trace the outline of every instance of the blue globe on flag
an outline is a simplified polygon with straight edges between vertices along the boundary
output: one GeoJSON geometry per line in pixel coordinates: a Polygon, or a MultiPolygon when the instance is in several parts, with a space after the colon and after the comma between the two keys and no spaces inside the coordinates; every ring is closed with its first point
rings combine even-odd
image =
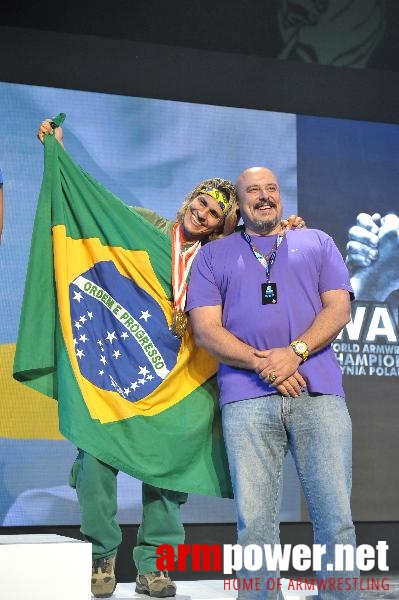
{"type": "Polygon", "coordinates": [[[90,269],[80,275],[70,284],[69,289],[71,323],[77,360],[81,374],[95,385],[105,390],[114,391],[129,402],[136,402],[147,396],[159,386],[176,364],[182,340],[175,337],[169,329],[165,315],[160,305],[144,290],[133,281],[119,272],[110,260],[97,263],[90,269]]]}

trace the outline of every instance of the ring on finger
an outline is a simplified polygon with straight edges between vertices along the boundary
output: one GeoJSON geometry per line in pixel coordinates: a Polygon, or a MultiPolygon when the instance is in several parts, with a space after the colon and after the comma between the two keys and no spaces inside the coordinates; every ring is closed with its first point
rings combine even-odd
{"type": "Polygon", "coordinates": [[[267,381],[272,384],[277,379],[277,375],[273,372],[270,372],[267,376],[267,381]]]}

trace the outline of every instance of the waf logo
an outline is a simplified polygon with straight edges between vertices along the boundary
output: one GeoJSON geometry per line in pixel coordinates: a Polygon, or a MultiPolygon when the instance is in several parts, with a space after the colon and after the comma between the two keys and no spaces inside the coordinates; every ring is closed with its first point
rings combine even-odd
{"type": "Polygon", "coordinates": [[[69,286],[71,324],[74,342],[74,348],[81,374],[93,384],[103,389],[116,392],[125,399],[135,403],[155,390],[175,366],[181,342],[178,338],[174,337],[168,327],[164,312],[154,298],[130,279],[122,275],[110,260],[99,263],[76,278],[69,286]]]}

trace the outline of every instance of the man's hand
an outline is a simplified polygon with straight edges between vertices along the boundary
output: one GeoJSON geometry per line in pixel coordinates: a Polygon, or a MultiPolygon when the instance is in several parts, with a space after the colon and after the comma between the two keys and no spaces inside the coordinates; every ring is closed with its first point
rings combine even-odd
{"type": "MultiPolygon", "coordinates": [[[[261,379],[276,387],[282,384],[297,372],[298,367],[301,362],[301,358],[296,355],[292,348],[289,345],[288,347],[274,348],[273,349],[260,351],[256,350],[254,353],[255,357],[261,359],[255,369],[261,379]]],[[[288,385],[292,385],[291,381],[288,385]]]]}
{"type": "Polygon", "coordinates": [[[37,138],[43,143],[44,137],[46,135],[54,135],[58,142],[63,146],[63,134],[62,127],[56,127],[54,130],[51,125],[51,119],[45,119],[41,124],[38,130],[37,134],[37,138]]]}
{"type": "Polygon", "coordinates": [[[284,397],[299,397],[303,388],[306,388],[306,381],[297,370],[294,374],[285,380],[281,384],[274,386],[284,397]]]}

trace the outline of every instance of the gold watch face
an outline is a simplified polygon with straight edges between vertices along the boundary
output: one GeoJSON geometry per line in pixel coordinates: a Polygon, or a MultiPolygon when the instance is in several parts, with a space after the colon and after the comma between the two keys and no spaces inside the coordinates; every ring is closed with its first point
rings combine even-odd
{"type": "Polygon", "coordinates": [[[295,351],[300,354],[304,354],[307,350],[307,345],[303,342],[298,342],[293,346],[295,347],[295,351]]]}

